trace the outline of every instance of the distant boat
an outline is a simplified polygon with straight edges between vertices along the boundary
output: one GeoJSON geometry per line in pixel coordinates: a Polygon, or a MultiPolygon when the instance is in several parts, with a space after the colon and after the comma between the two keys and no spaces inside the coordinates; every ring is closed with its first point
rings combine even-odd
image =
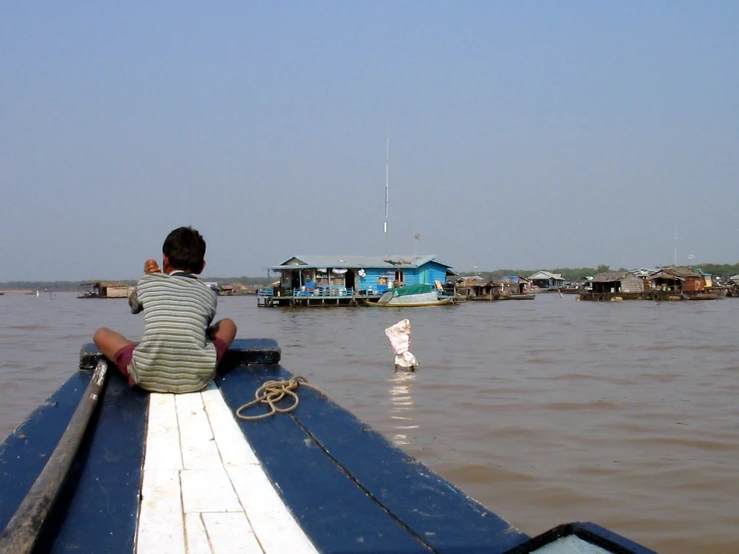
{"type": "Polygon", "coordinates": [[[518,293],[514,294],[511,294],[507,296],[502,296],[501,299],[506,300],[504,299],[513,300],[532,300],[536,298],[536,294],[532,293],[518,293]]]}
{"type": "Polygon", "coordinates": [[[454,304],[453,299],[448,296],[440,295],[439,290],[431,285],[424,284],[399,287],[387,290],[376,302],[369,302],[368,306],[389,307],[419,307],[436,306],[454,304]]]}

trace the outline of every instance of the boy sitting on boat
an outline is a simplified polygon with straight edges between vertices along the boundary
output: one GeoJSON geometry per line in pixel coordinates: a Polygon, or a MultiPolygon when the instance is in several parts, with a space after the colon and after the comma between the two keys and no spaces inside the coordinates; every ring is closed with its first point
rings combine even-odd
{"type": "Polygon", "coordinates": [[[199,232],[191,227],[181,227],[168,234],[163,245],[163,271],[153,258],[146,261],[144,267],[145,274],[128,299],[133,313],[144,312],[145,328],[142,340],[138,343],[131,341],[121,334],[108,328],[101,328],[94,334],[94,342],[103,355],[112,360],[132,385],[137,385],[152,392],[183,393],[201,390],[213,379],[217,366],[235,337],[237,329],[232,319],[223,319],[211,326],[216,313],[217,299],[216,293],[196,276],[204,269],[206,244],[199,232]]]}

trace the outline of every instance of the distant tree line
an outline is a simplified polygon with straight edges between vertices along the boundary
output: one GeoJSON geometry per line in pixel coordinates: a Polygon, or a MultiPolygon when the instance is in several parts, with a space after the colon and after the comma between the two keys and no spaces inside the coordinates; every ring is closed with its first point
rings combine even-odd
{"type": "Polygon", "coordinates": [[[72,281],[10,281],[6,282],[0,283],[0,289],[11,290],[32,290],[61,292],[68,291],[75,291],[78,289],[79,281],[70,282],[72,281]]]}
{"type": "MultiPolygon", "coordinates": [[[[78,291],[81,281],[10,281],[0,283],[0,289],[9,290],[32,290],[61,292],[78,291]]],[[[271,281],[266,277],[229,277],[225,278],[215,277],[200,277],[204,281],[212,281],[220,283],[251,285],[266,285],[271,281]]],[[[133,280],[100,279],[101,282],[118,282],[130,285],[135,285],[137,281],[133,280]]]]}

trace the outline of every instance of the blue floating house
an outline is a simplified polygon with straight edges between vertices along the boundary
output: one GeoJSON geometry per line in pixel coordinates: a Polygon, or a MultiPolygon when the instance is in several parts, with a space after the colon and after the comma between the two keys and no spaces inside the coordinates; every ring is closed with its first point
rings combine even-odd
{"type": "Polygon", "coordinates": [[[307,255],[296,255],[269,269],[280,274],[279,288],[283,296],[292,294],[296,291],[309,291],[316,288],[327,287],[336,287],[352,293],[371,295],[381,294],[389,288],[411,285],[425,284],[442,287],[449,276],[456,275],[452,266],[438,260],[435,255],[381,256],[377,257],[361,256],[307,255]]]}

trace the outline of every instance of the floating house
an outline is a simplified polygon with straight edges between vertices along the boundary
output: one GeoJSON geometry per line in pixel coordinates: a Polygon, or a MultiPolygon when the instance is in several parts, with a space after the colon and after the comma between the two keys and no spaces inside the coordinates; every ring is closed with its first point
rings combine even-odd
{"type": "Polygon", "coordinates": [[[528,277],[528,280],[536,287],[543,290],[556,290],[565,286],[565,280],[561,274],[556,274],[546,271],[539,271],[528,277]]]}
{"type": "Polygon", "coordinates": [[[645,288],[644,285],[644,279],[636,275],[629,271],[617,271],[613,272],[606,272],[600,273],[594,276],[591,282],[591,289],[592,293],[622,293],[643,292],[645,288]]]}
{"type": "Polygon", "coordinates": [[[503,276],[500,281],[500,290],[503,295],[519,295],[528,293],[531,286],[531,283],[529,279],[519,276],[514,275],[512,276],[503,276]]]}
{"type": "Polygon", "coordinates": [[[579,295],[581,300],[616,301],[632,299],[663,300],[675,301],[684,300],[708,300],[717,299],[727,295],[727,289],[723,287],[714,287],[708,286],[704,274],[685,267],[665,267],[648,273],[646,269],[600,273],[592,279],[590,290],[579,295]]]}
{"type": "Polygon", "coordinates": [[[365,299],[377,299],[387,290],[395,287],[426,284],[441,290],[449,275],[455,275],[451,265],[439,261],[435,255],[389,256],[383,257],[312,255],[295,255],[276,266],[270,267],[270,271],[278,273],[280,277],[278,286],[262,291],[258,294],[260,305],[280,305],[285,302],[274,298],[291,299],[290,305],[303,304],[325,305],[327,297],[336,300],[335,305],[342,305],[341,298],[350,299],[343,304],[354,305],[357,297],[365,299]],[[322,299],[318,304],[309,299],[322,299]]]}
{"type": "Polygon", "coordinates": [[[135,287],[126,283],[121,282],[90,281],[79,284],[80,292],[77,298],[127,298],[135,287]]]}
{"type": "Polygon", "coordinates": [[[458,280],[456,290],[457,296],[466,300],[475,301],[488,301],[497,300],[500,296],[499,285],[494,281],[489,281],[480,276],[475,275],[458,280]]]}
{"type": "Polygon", "coordinates": [[[232,285],[222,285],[216,282],[205,282],[203,283],[214,291],[215,291],[218,296],[231,296],[236,295],[236,288],[232,285]]]}
{"type": "Polygon", "coordinates": [[[671,267],[667,268],[663,268],[646,278],[651,284],[651,288],[664,291],[682,293],[696,293],[703,292],[705,288],[705,281],[703,275],[685,267],[671,267]]]}

